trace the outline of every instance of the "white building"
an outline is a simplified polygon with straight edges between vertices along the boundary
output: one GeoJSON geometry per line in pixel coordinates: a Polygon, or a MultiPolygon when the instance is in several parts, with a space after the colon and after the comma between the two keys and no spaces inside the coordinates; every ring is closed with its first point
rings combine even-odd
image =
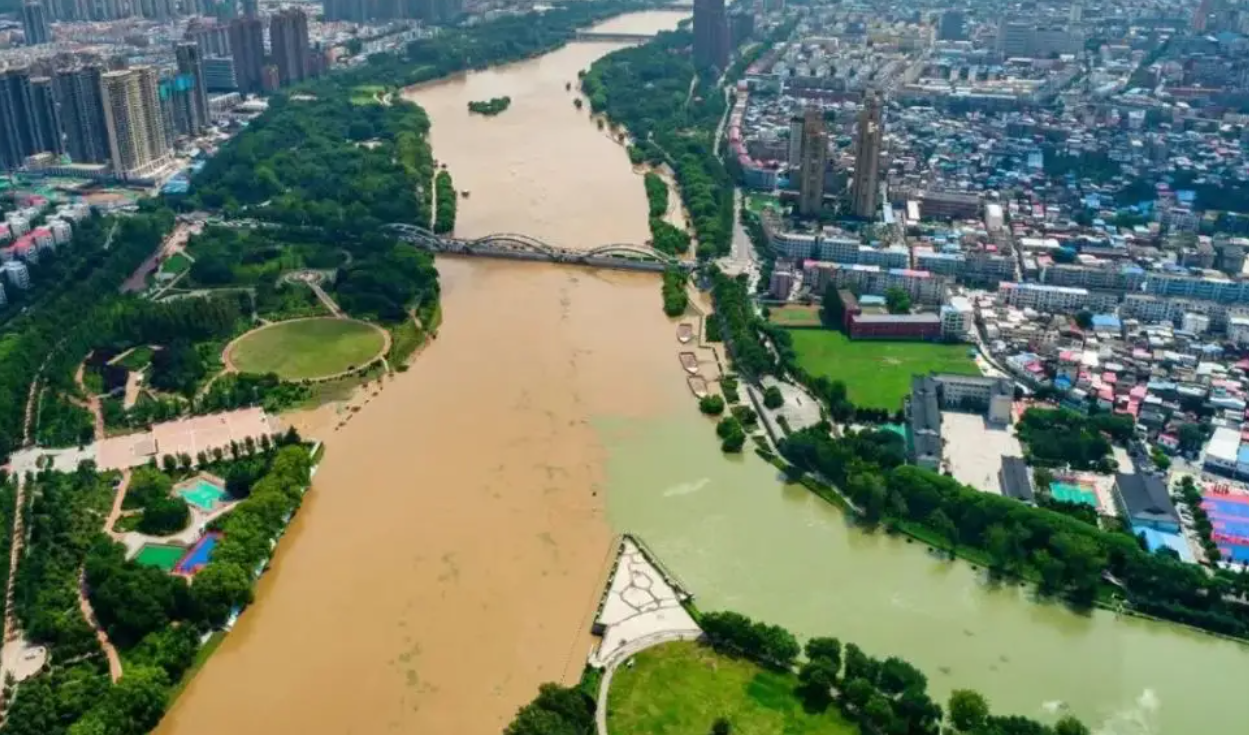
{"type": "Polygon", "coordinates": [[[27,266],[19,260],[11,260],[0,266],[0,270],[14,287],[25,290],[29,288],[30,284],[29,273],[27,266]]]}
{"type": "Polygon", "coordinates": [[[1186,312],[1182,318],[1182,329],[1191,333],[1201,335],[1209,331],[1211,322],[1210,317],[1207,315],[1194,312],[1186,312]]]}
{"type": "Polygon", "coordinates": [[[1238,453],[1241,442],[1240,433],[1238,429],[1230,427],[1218,427],[1214,431],[1207,445],[1203,462],[1205,470],[1227,474],[1236,474],[1238,453]]]}
{"type": "Polygon", "coordinates": [[[962,341],[966,339],[968,331],[972,326],[974,321],[973,306],[968,298],[961,296],[951,298],[950,303],[941,307],[942,338],[953,341],[962,341]]]}
{"type": "Polygon", "coordinates": [[[1228,319],[1227,331],[1229,340],[1238,345],[1244,345],[1249,344],[1249,317],[1243,316],[1233,316],[1228,319]]]}
{"type": "Polygon", "coordinates": [[[1032,283],[1004,282],[999,285],[999,298],[1002,303],[1019,308],[1031,308],[1041,312],[1052,313],[1070,313],[1084,308],[1090,302],[1088,289],[1045,285],[1032,283]]]}
{"type": "Polygon", "coordinates": [[[67,222],[63,220],[58,219],[50,222],[49,226],[52,233],[55,245],[60,245],[68,243],[72,238],[73,230],[71,225],[67,222]]]}

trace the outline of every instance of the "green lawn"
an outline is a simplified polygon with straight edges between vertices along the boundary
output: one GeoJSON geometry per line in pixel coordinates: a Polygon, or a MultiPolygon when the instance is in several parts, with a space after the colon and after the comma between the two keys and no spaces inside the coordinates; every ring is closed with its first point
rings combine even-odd
{"type": "Polygon", "coordinates": [[[153,349],[146,345],[142,345],[135,348],[128,353],[125,357],[118,361],[119,365],[131,371],[137,371],[142,369],[149,364],[154,353],[153,349]]]}
{"type": "Polygon", "coordinates": [[[972,358],[968,356],[969,345],[903,341],[851,340],[839,331],[804,329],[790,330],[799,365],[813,376],[821,375],[844,382],[851,401],[857,405],[895,410],[901,408],[903,399],[909,391],[912,375],[934,372],[979,374],[972,358]]]}
{"type": "Polygon", "coordinates": [[[240,339],[231,349],[231,359],[240,371],[261,374],[272,372],[285,379],[296,380],[333,375],[364,365],[379,355],[384,343],[382,332],[371,325],[353,320],[325,318],[288,321],[254,331],[240,339]]]}
{"type": "Polygon", "coordinates": [[[193,263],[184,253],[174,253],[163,262],[161,268],[161,272],[174,275],[179,274],[189,269],[193,263]]]}
{"type": "Polygon", "coordinates": [[[731,722],[732,732],[753,735],[858,735],[858,729],[839,715],[834,708],[819,714],[807,714],[794,691],[798,683],[796,676],[765,670],[748,661],[725,657],[700,644],[692,642],[672,642],[648,649],[637,655],[633,667],[622,666],[616,671],[609,694],[608,729],[610,733],[658,735],[707,735],[717,717],[726,717],[731,722]]]}

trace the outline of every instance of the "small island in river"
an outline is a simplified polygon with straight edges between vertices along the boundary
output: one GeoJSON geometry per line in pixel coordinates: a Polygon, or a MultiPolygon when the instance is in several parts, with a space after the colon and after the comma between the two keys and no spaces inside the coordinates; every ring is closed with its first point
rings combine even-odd
{"type": "Polygon", "coordinates": [[[468,109],[470,113],[479,114],[487,116],[494,116],[500,114],[510,106],[511,99],[507,96],[493,98],[487,101],[470,101],[468,104],[468,109]]]}

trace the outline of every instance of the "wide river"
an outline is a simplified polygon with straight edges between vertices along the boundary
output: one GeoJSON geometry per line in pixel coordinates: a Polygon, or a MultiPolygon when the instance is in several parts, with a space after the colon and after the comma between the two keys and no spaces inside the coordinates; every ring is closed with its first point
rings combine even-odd
{"type": "MultiPolygon", "coordinates": [[[[354,407],[303,418],[329,445],[313,489],[258,590],[258,599],[163,722],[160,733],[182,735],[358,734],[412,732],[464,735],[496,733],[543,680],[575,681],[590,644],[587,629],[616,533],[629,530],[643,537],[696,594],[701,609],[731,608],[809,634],[834,634],[877,655],[901,654],[925,670],[940,697],[956,686],[985,692],[997,710],[1048,718],[1066,706],[1102,732],[1124,735],[1239,732],[1249,720],[1249,698],[1235,694],[1249,678],[1249,653],[1241,646],[1173,627],[1099,613],[1083,616],[1032,601],[1020,590],[989,588],[968,565],[935,560],[918,546],[849,528],[840,514],[801,489],[785,486],[754,456],[726,459],[686,389],[672,323],[663,316],[656,277],[524,263],[442,260],[444,322],[440,335],[405,372],[356,400],[354,407]]],[[[458,235],[521,232],[572,248],[647,238],[644,186],[620,148],[574,107],[564,84],[618,44],[576,43],[540,58],[424,86],[409,94],[430,112],[435,153],[471,197],[460,202],[458,235]],[[467,115],[466,103],[509,95],[513,106],[497,118],[467,115]]],[[[649,33],[676,25],[678,12],[647,12],[605,22],[601,29],[649,33]]]]}

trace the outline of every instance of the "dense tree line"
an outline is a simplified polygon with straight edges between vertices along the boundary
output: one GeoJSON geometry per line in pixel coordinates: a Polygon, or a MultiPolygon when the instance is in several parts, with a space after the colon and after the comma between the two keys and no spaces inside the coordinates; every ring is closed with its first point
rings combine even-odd
{"type": "Polygon", "coordinates": [[[428,303],[437,303],[439,294],[438,275],[431,255],[400,243],[383,241],[376,251],[358,258],[338,270],[333,289],[340,306],[356,317],[395,322],[408,318],[409,310],[428,303]]]}
{"type": "Polygon", "coordinates": [[[421,108],[397,98],[391,105],[353,105],[348,88],[329,82],[315,99],[274,97],[267,112],[255,120],[216,155],[194,179],[191,206],[224,211],[229,216],[241,214],[296,225],[313,225],[341,235],[371,232],[387,222],[428,223],[428,206],[418,193],[433,177],[433,163],[427,140],[429,120],[421,108]]]}
{"type": "Polygon", "coordinates": [[[652,218],[649,222],[652,246],[661,252],[671,255],[685,254],[688,250],[690,243],[690,237],[684,230],[660,218],[652,218]]]}
{"type": "Polygon", "coordinates": [[[7,457],[21,442],[28,390],[39,368],[53,351],[100,302],[115,298],[121,284],[153,250],[173,224],[173,214],[163,208],[144,204],[138,214],[80,224],[71,247],[61,249],[72,254],[74,267],[64,281],[52,286],[35,306],[6,325],[7,337],[0,341],[0,361],[5,367],[0,372],[0,458],[7,457]],[[110,248],[103,247],[114,224],[116,229],[110,248]]]}
{"type": "Polygon", "coordinates": [[[435,213],[433,229],[436,233],[443,234],[452,232],[455,226],[458,195],[453,183],[450,173],[445,170],[440,170],[435,177],[435,213]]]}
{"type": "Polygon", "coordinates": [[[1144,550],[1130,534],[1100,530],[1077,519],[964,486],[952,478],[904,464],[905,448],[897,434],[882,431],[848,432],[838,440],[828,436],[826,423],[790,434],[779,449],[798,471],[811,472],[836,486],[861,509],[867,522],[921,528],[949,549],[974,548],[990,557],[994,573],[1035,578],[1044,593],[1063,595],[1080,606],[1093,603],[1111,578],[1133,610],[1221,633],[1243,637],[1249,635],[1249,608],[1235,600],[1249,588],[1246,576],[1224,572],[1209,575],[1198,567],[1144,550]]]}
{"type": "Polygon", "coordinates": [[[283,381],[275,374],[258,375],[243,373],[231,373],[219,376],[206,391],[196,399],[192,410],[196,414],[207,414],[254,406],[262,406],[266,412],[275,414],[292,407],[307,399],[311,390],[304,385],[283,381]]]}
{"type": "Polygon", "coordinates": [[[46,471],[40,474],[28,488],[27,497],[31,497],[29,535],[16,575],[14,594],[15,611],[29,640],[49,646],[58,658],[69,659],[100,652],[94,636],[78,609],[78,575],[111,504],[112,488],[108,478],[96,474],[89,464],[79,471],[69,474],[46,471]]]}
{"type": "Polygon", "coordinates": [[[728,253],[732,236],[733,196],[732,180],[714,151],[714,134],[726,104],[713,76],[699,77],[690,60],[691,34],[687,31],[664,33],[648,44],[616,51],[595,62],[582,80],[582,89],[593,111],[628,129],[643,159],[655,165],[666,164],[675,172],[680,194],[698,240],[700,257],[712,257],[728,253]],[[696,86],[691,95],[690,83],[697,78],[696,86]]]}
{"type": "Polygon", "coordinates": [[[652,171],[644,173],[644,184],[648,202],[648,218],[661,218],[665,216],[668,210],[669,202],[669,190],[667,184],[660,175],[652,171]]]}
{"type": "MultiPolygon", "coordinates": [[[[32,487],[31,536],[19,570],[14,604],[30,640],[50,646],[50,668],[21,684],[0,733],[11,735],[139,735],[153,729],[164,712],[171,688],[194,662],[200,634],[222,622],[232,609],[250,601],[253,573],[296,506],[309,479],[309,451],[296,443],[285,446],[267,439],[248,456],[228,464],[220,455],[208,464],[221,474],[239,474],[237,485],[246,485],[245,499],[219,525],[229,535],[191,586],[182,579],[125,559],[123,548],[103,535],[99,526],[111,501],[110,476],[97,475],[88,463],[73,474],[43,472],[32,487]],[[80,612],[77,600],[79,570],[85,571],[86,588],[98,620],[126,660],[125,676],[112,685],[95,636],[80,612]]],[[[133,474],[126,505],[147,508],[170,497],[172,478],[152,468],[141,468],[133,474]]],[[[293,433],[281,442],[299,442],[293,433]]]]}
{"type": "Polygon", "coordinates": [[[683,315],[688,306],[688,295],[686,291],[687,276],[685,272],[678,267],[669,267],[664,271],[662,283],[662,292],[664,312],[671,317],[683,315]]]}
{"type": "Polygon", "coordinates": [[[1102,413],[1087,416],[1065,409],[1053,410],[1033,407],[1025,411],[1017,426],[1017,432],[1029,462],[1036,465],[1051,466],[1066,465],[1080,470],[1094,469],[1109,472],[1115,468],[1111,453],[1111,439],[1124,444],[1133,436],[1134,422],[1130,416],[1102,413]]]}
{"type": "Polygon", "coordinates": [[[712,297],[715,310],[715,318],[719,320],[730,353],[737,368],[749,376],[756,377],[777,372],[777,362],[765,343],[762,334],[764,321],[755,311],[754,303],[749,293],[745,276],[733,278],[716,271],[712,272],[712,297]]]}
{"type": "Polygon", "coordinates": [[[536,699],[519,709],[513,720],[504,730],[505,735],[577,735],[594,732],[595,703],[592,697],[578,687],[566,688],[554,683],[542,684],[536,699]]]}

